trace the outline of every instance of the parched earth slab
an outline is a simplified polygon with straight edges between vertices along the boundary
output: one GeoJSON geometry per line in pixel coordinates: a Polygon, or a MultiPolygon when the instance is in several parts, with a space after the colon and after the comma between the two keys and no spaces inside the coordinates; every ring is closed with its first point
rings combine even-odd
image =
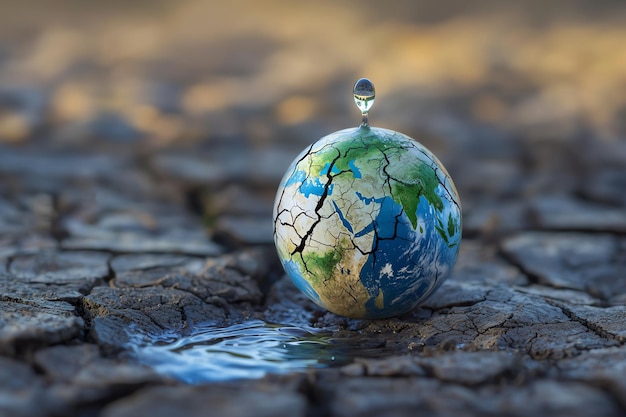
{"type": "Polygon", "coordinates": [[[115,273],[118,279],[124,273],[135,271],[150,271],[163,268],[170,271],[172,270],[176,271],[183,270],[190,272],[196,272],[201,270],[204,265],[205,261],[197,258],[181,255],[153,254],[138,254],[136,255],[119,255],[114,257],[111,261],[111,267],[115,273]]]}
{"type": "Polygon", "coordinates": [[[83,319],[77,316],[73,306],[64,302],[51,302],[43,300],[28,300],[12,299],[2,296],[0,300],[0,354],[12,356],[22,356],[39,347],[66,342],[76,338],[81,334],[84,324],[83,319]]]}
{"type": "Polygon", "coordinates": [[[157,285],[172,286],[162,282],[165,278],[173,276],[180,276],[188,274],[196,274],[202,271],[207,261],[196,257],[191,257],[183,255],[151,254],[134,254],[132,255],[121,255],[115,256],[111,262],[111,267],[115,277],[111,282],[111,285],[117,287],[143,287],[157,285]]]}
{"type": "Polygon", "coordinates": [[[184,256],[134,255],[117,255],[110,263],[115,276],[108,287],[95,287],[82,301],[81,308],[88,323],[90,338],[108,352],[120,351],[128,347],[129,341],[140,344],[147,343],[151,338],[183,333],[194,325],[208,322],[219,323],[230,317],[239,317],[244,312],[250,312],[252,307],[261,305],[263,295],[258,284],[267,277],[268,269],[267,254],[261,250],[249,250],[202,261],[184,256]]]}
{"type": "Polygon", "coordinates": [[[42,251],[54,250],[58,245],[56,241],[51,237],[30,231],[25,233],[13,234],[6,234],[0,231],[0,255],[0,259],[7,259],[11,257],[22,255],[36,254],[42,251]]]}
{"type": "Polygon", "coordinates": [[[457,280],[448,280],[439,288],[435,294],[420,307],[435,310],[457,306],[467,306],[481,302],[486,300],[490,287],[472,282],[461,282],[457,280]]]}
{"type": "Polygon", "coordinates": [[[505,255],[542,285],[585,291],[595,297],[618,303],[626,292],[626,282],[623,278],[626,274],[626,257],[619,255],[624,252],[625,238],[606,234],[528,232],[511,237],[504,241],[502,248],[505,255]]]}
{"type": "Polygon", "coordinates": [[[626,340],[626,306],[614,306],[603,308],[579,305],[572,306],[561,303],[557,303],[558,306],[570,317],[574,320],[582,323],[587,327],[593,330],[604,337],[614,339],[623,344],[626,340]]]}
{"type": "Polygon", "coordinates": [[[503,259],[498,253],[498,247],[495,245],[489,245],[476,240],[466,239],[461,242],[457,261],[448,281],[467,282],[481,284],[485,284],[486,286],[502,284],[519,285],[524,285],[528,283],[528,278],[516,267],[503,259]]]}
{"type": "Polygon", "coordinates": [[[35,255],[19,256],[12,259],[7,275],[0,275],[0,295],[19,297],[27,299],[39,298],[54,301],[58,300],[76,303],[96,285],[102,285],[109,274],[108,260],[110,255],[101,253],[87,252],[67,252],[45,251],[35,255]]]}
{"type": "Polygon", "coordinates": [[[108,358],[103,358],[97,345],[89,344],[81,344],[79,345],[59,345],[41,349],[34,354],[34,362],[41,371],[53,382],[59,384],[69,384],[85,388],[96,388],[109,389],[115,386],[124,385],[128,387],[144,385],[149,382],[163,381],[164,379],[156,374],[151,369],[141,365],[132,363],[127,363],[118,359],[108,358]]]}
{"type": "Polygon", "coordinates": [[[328,415],[339,417],[356,415],[363,416],[474,416],[478,415],[531,417],[540,416],[586,417],[590,415],[599,416],[620,416],[622,411],[609,394],[598,388],[577,382],[556,381],[545,379],[534,380],[522,385],[517,384],[489,385],[477,389],[456,384],[445,383],[433,378],[412,377],[406,378],[388,378],[352,377],[354,378],[325,378],[317,381],[318,397],[320,402],[328,403],[328,415]]]}
{"type": "Polygon", "coordinates": [[[562,377],[574,380],[585,381],[604,389],[611,393],[616,400],[620,403],[623,408],[626,408],[626,348],[623,346],[611,348],[593,350],[583,355],[559,361],[558,366],[558,375],[562,377]]]}
{"type": "Polygon", "coordinates": [[[58,283],[59,284],[64,284],[68,282],[81,280],[90,281],[102,279],[108,275],[108,260],[110,256],[106,254],[90,252],[42,252],[36,255],[15,257],[12,261],[10,271],[17,279],[44,282],[48,284],[58,283]]]}
{"type": "Polygon", "coordinates": [[[16,360],[0,356],[0,416],[13,417],[31,417],[48,416],[56,409],[55,405],[56,401],[48,395],[43,379],[38,376],[30,365],[20,362],[16,360]]]}
{"type": "Polygon", "coordinates": [[[0,158],[0,173],[18,176],[28,176],[46,178],[52,178],[58,181],[65,179],[84,178],[92,179],[99,178],[109,178],[117,176],[128,164],[131,158],[118,155],[99,155],[91,153],[52,153],[16,151],[9,148],[3,148],[0,158]]]}
{"type": "Polygon", "coordinates": [[[64,219],[62,225],[68,236],[61,242],[61,248],[68,250],[86,250],[107,251],[117,253],[148,253],[179,254],[197,256],[215,256],[222,253],[222,248],[210,239],[205,230],[182,209],[165,205],[143,205],[129,200],[126,208],[119,207],[98,212],[99,207],[94,207],[95,213],[90,212],[87,204],[83,203],[85,213],[78,212],[76,216],[64,219]]]}
{"type": "Polygon", "coordinates": [[[620,168],[603,167],[592,172],[583,183],[581,192],[589,198],[599,202],[604,203],[619,205],[626,208],[626,194],[623,192],[626,188],[626,169],[622,163],[620,168]]]}
{"type": "Polygon", "coordinates": [[[97,345],[89,344],[80,344],[78,345],[59,345],[38,350],[34,355],[33,362],[46,381],[46,391],[50,397],[61,400],[59,406],[64,411],[59,415],[76,415],[81,413],[77,410],[88,408],[94,403],[106,401],[112,401],[118,398],[121,391],[129,395],[134,391],[147,385],[172,382],[161,376],[156,374],[153,370],[135,363],[112,358],[103,358],[97,345]]]}
{"type": "Polygon", "coordinates": [[[9,234],[13,234],[15,235],[27,232],[30,230],[29,220],[32,221],[31,216],[27,215],[21,211],[17,204],[0,194],[0,232],[4,235],[9,234]]]}
{"type": "Polygon", "coordinates": [[[604,303],[603,301],[598,299],[583,291],[564,288],[557,288],[536,284],[525,286],[518,286],[512,287],[518,292],[540,296],[546,299],[559,300],[569,304],[582,305],[599,305],[604,303]]]}
{"type": "Polygon", "coordinates": [[[219,185],[230,182],[243,182],[258,187],[266,187],[270,184],[278,184],[288,166],[288,162],[294,157],[294,153],[280,148],[256,149],[253,153],[244,148],[240,147],[235,149],[213,149],[211,153],[202,155],[201,151],[191,154],[169,152],[165,154],[155,155],[150,162],[152,168],[158,176],[189,185],[219,185]],[[221,160],[228,160],[228,164],[223,164],[221,160]]]}
{"type": "Polygon", "coordinates": [[[88,296],[84,298],[82,307],[90,328],[89,336],[105,350],[114,352],[122,350],[135,338],[138,343],[146,335],[156,336],[168,333],[179,332],[187,326],[202,322],[215,321],[220,321],[226,318],[227,314],[223,306],[207,303],[191,293],[172,288],[153,287],[143,288],[120,288],[96,287],[88,296]]]}
{"type": "MultiPolygon", "coordinates": [[[[385,377],[432,376],[441,381],[452,382],[469,386],[492,382],[506,374],[517,375],[523,375],[527,368],[521,355],[511,352],[495,352],[481,351],[473,352],[457,351],[446,353],[439,353],[433,356],[394,356],[382,359],[358,359],[352,364],[342,367],[341,371],[343,375],[385,377]]],[[[528,366],[529,370],[535,366],[528,366]]]]}
{"type": "Polygon", "coordinates": [[[267,216],[251,217],[244,218],[232,216],[221,216],[215,226],[215,233],[227,236],[240,244],[253,245],[258,245],[262,244],[269,245],[273,244],[273,226],[267,216]]]}
{"type": "Polygon", "coordinates": [[[565,197],[550,197],[542,196],[535,199],[531,205],[531,209],[538,224],[542,229],[553,230],[561,230],[566,231],[570,230],[615,233],[626,233],[626,217],[623,207],[617,207],[610,205],[603,205],[581,201],[565,197]]]}
{"type": "Polygon", "coordinates": [[[195,259],[177,257],[129,256],[116,257],[111,264],[116,274],[113,284],[119,288],[130,287],[137,288],[159,286],[166,288],[173,288],[190,293],[204,301],[210,303],[226,304],[249,303],[255,305],[260,304],[263,297],[259,284],[266,279],[268,268],[265,251],[248,250],[242,252],[210,259],[203,262],[195,259]]]}
{"type": "Polygon", "coordinates": [[[253,415],[259,417],[304,417],[307,413],[307,400],[302,394],[293,391],[280,384],[244,384],[165,387],[158,387],[145,389],[131,396],[113,403],[106,407],[102,413],[102,417],[134,417],[144,415],[149,415],[153,417],[167,417],[179,415],[190,417],[206,417],[217,416],[241,417],[253,415]]]}
{"type": "Polygon", "coordinates": [[[471,202],[463,201],[463,228],[464,234],[474,234],[493,235],[522,230],[528,228],[527,212],[528,208],[525,203],[517,199],[510,201],[503,201],[495,198],[491,199],[483,198],[476,202],[471,202]]]}
{"type": "Polygon", "coordinates": [[[180,233],[169,233],[158,235],[151,235],[147,233],[119,232],[111,232],[96,234],[87,233],[83,236],[72,236],[61,243],[62,248],[69,250],[85,250],[108,251],[119,253],[161,253],[184,254],[203,256],[214,256],[220,254],[222,250],[219,245],[211,241],[204,235],[200,233],[187,234],[181,231],[180,233]]]}

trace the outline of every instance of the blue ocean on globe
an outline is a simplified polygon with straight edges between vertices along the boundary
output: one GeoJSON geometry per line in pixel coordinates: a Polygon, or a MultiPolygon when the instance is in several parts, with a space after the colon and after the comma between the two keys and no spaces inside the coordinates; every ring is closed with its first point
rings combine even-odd
{"type": "Polygon", "coordinates": [[[427,299],[444,281],[454,266],[461,237],[461,216],[459,198],[451,178],[441,163],[423,146],[409,137],[390,130],[362,126],[354,129],[348,129],[326,136],[302,152],[291,165],[281,182],[274,205],[274,237],[280,260],[295,285],[315,303],[335,313],[349,317],[374,319],[394,316],[408,312],[427,299]]]}

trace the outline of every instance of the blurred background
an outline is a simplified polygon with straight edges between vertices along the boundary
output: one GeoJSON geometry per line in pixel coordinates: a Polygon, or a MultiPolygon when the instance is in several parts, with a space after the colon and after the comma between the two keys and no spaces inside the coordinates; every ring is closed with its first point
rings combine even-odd
{"type": "Polygon", "coordinates": [[[0,173],[13,163],[16,150],[70,153],[79,151],[129,159],[157,178],[178,182],[189,206],[243,241],[263,241],[269,232],[260,219],[267,215],[278,180],[295,155],[305,146],[335,130],[358,125],[361,118],[350,96],[354,81],[367,76],[376,84],[377,98],[369,123],[407,133],[434,151],[447,166],[462,195],[468,234],[532,227],[537,217],[541,227],[552,227],[541,211],[592,203],[609,210],[626,206],[626,146],[626,4],[622,1],[426,1],[396,1],[385,4],[371,0],[325,2],[157,0],[91,2],[76,0],[0,1],[0,155],[0,173]],[[534,197],[552,197],[533,206],[534,197]]]}

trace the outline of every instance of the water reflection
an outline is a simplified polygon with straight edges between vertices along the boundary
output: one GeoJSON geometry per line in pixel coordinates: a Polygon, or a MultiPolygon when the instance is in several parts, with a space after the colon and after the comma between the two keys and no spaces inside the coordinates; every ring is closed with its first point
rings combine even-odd
{"type": "Polygon", "coordinates": [[[259,378],[268,373],[281,373],[305,370],[312,367],[316,368],[344,364],[351,361],[351,355],[340,346],[330,340],[329,334],[290,325],[272,325],[259,320],[253,320],[226,327],[221,327],[211,324],[196,327],[190,335],[182,337],[164,335],[158,340],[148,344],[146,340],[135,340],[133,351],[141,362],[150,366],[160,373],[190,383],[236,379],[259,378]]]}

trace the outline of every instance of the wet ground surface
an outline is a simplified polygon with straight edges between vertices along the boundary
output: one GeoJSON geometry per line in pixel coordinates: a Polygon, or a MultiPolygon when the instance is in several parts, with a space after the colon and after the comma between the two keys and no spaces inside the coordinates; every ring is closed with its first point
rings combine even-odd
{"type": "Polygon", "coordinates": [[[537,2],[512,11],[485,1],[475,7],[403,3],[382,11],[372,2],[303,5],[296,9],[272,1],[257,9],[195,1],[174,5],[168,2],[88,8],[69,1],[27,10],[12,4],[0,20],[0,399],[0,416],[40,416],[235,415],[344,416],[485,415],[618,416],[626,413],[626,95],[625,14],[616,1],[590,7],[579,1],[547,9],[537,2]],[[325,134],[360,123],[350,94],[353,82],[365,75],[377,84],[377,101],[370,115],[371,124],[394,129],[418,139],[441,159],[455,181],[463,202],[464,236],[455,272],[423,307],[389,320],[350,320],[325,312],[308,301],[283,275],[272,245],[271,205],[278,182],[296,153],[325,134]]]}

